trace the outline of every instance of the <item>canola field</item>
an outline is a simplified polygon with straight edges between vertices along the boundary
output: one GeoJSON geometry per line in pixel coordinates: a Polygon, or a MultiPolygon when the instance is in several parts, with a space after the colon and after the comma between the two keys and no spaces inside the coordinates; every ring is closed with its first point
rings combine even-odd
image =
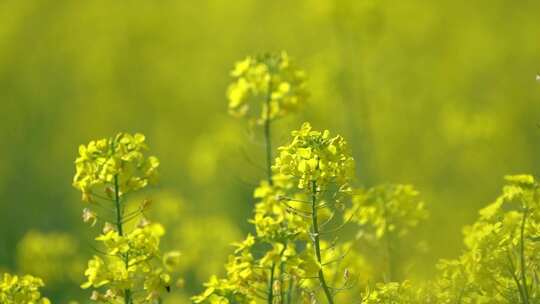
{"type": "Polygon", "coordinates": [[[119,304],[324,304],[540,304],[540,1],[416,1],[397,2],[372,0],[224,1],[90,1],[0,0],[0,171],[0,304],[100,303],[119,304]]]}

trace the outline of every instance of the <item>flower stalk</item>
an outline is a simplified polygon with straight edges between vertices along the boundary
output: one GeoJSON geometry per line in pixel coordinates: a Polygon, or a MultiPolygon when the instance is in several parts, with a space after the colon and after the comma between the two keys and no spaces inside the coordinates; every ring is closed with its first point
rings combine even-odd
{"type": "Polygon", "coordinates": [[[332,294],[327,284],[324,273],[323,268],[323,264],[321,255],[320,242],[319,226],[318,222],[317,199],[317,182],[314,180],[311,181],[312,195],[312,202],[311,206],[312,210],[311,214],[312,218],[312,229],[313,231],[312,236],[313,246],[316,258],[319,265],[318,275],[318,279],[322,287],[327,300],[329,304],[333,304],[334,303],[332,294]]]}
{"type": "MultiPolygon", "coordinates": [[[[116,223],[119,236],[122,237],[124,236],[123,227],[123,210],[121,204],[120,192],[118,178],[118,173],[114,177],[114,194],[116,214],[116,223]]],[[[131,290],[128,288],[124,290],[124,304],[132,304],[131,297],[131,290]]],[[[124,264],[126,271],[128,271],[129,265],[129,257],[126,252],[124,255],[124,264]]]]}

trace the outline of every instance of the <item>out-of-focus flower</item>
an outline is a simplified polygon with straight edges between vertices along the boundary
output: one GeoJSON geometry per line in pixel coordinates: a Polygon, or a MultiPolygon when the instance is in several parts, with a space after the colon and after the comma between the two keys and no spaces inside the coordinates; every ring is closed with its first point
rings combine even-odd
{"type": "Polygon", "coordinates": [[[274,54],[267,54],[256,56],[250,56],[236,64],[231,74],[234,79],[227,92],[229,103],[229,112],[233,115],[239,117],[248,116],[251,122],[261,124],[268,120],[279,118],[296,111],[305,103],[309,95],[306,86],[306,77],[305,72],[297,68],[293,62],[285,52],[274,54]]]}
{"type": "Polygon", "coordinates": [[[36,231],[30,231],[24,235],[17,247],[17,261],[18,269],[25,273],[31,273],[42,278],[50,284],[63,283],[67,282],[72,283],[78,280],[83,269],[83,263],[82,258],[79,254],[79,245],[75,238],[68,234],[59,232],[54,232],[44,233],[36,231]]]}
{"type": "Polygon", "coordinates": [[[4,273],[2,277],[0,277],[0,303],[5,304],[21,304],[25,303],[34,304],[50,304],[51,302],[46,298],[41,296],[39,289],[44,286],[43,280],[29,275],[20,276],[4,273]]]}

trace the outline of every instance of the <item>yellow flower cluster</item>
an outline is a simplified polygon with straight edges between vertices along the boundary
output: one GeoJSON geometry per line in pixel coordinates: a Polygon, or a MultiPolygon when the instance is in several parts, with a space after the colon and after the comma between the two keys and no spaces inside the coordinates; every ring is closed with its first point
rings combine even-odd
{"type": "Polygon", "coordinates": [[[253,194],[258,201],[255,208],[255,216],[249,221],[255,225],[257,236],[248,235],[244,241],[235,244],[236,249],[233,255],[229,256],[229,261],[225,266],[227,274],[226,278],[220,279],[214,276],[205,284],[206,290],[200,295],[192,298],[195,303],[258,303],[257,300],[264,299],[260,291],[268,288],[268,274],[273,270],[275,278],[282,278],[271,287],[277,298],[296,279],[313,275],[319,268],[317,263],[307,251],[297,253],[295,241],[301,239],[305,241],[309,240],[309,222],[304,218],[287,209],[287,204],[296,202],[283,200],[279,197],[285,194],[284,188],[291,187],[277,176],[274,180],[274,185],[270,185],[267,181],[263,181],[253,194]],[[253,247],[263,245],[271,247],[260,256],[260,253],[254,254],[253,247]]]}
{"type": "Polygon", "coordinates": [[[194,303],[209,303],[213,304],[230,303],[237,303],[256,304],[256,299],[257,289],[264,280],[261,269],[257,269],[254,258],[250,250],[255,243],[255,239],[252,235],[248,235],[245,240],[239,243],[235,244],[236,249],[235,254],[230,256],[227,265],[226,263],[227,278],[219,280],[216,276],[212,276],[209,281],[205,284],[206,290],[201,294],[192,298],[194,303]]]}
{"type": "MultiPolygon", "coordinates": [[[[437,266],[439,273],[434,280],[419,286],[412,285],[410,281],[384,283],[367,288],[360,302],[364,304],[401,303],[407,304],[448,303],[504,304],[515,303],[539,303],[540,297],[537,280],[540,246],[539,240],[540,230],[540,184],[532,175],[513,175],[504,177],[507,183],[503,188],[502,194],[491,204],[481,210],[477,221],[464,229],[465,252],[457,258],[450,260],[440,260],[437,266]]],[[[381,203],[393,198],[402,200],[409,196],[415,202],[412,195],[398,195],[387,188],[384,195],[373,192],[371,201],[376,202],[374,198],[379,197],[381,203]]],[[[404,214],[403,217],[415,218],[413,214],[404,214]]],[[[393,209],[399,209],[400,204],[393,204],[393,209]]],[[[402,229],[396,226],[397,231],[402,229]]],[[[410,208],[403,206],[405,210],[410,208]]]]}
{"type": "Polygon", "coordinates": [[[171,275],[167,271],[172,271],[180,261],[180,253],[172,252],[162,255],[159,248],[161,238],[165,232],[163,226],[157,223],[151,223],[144,215],[151,202],[145,199],[134,211],[128,207],[125,195],[145,187],[155,179],[159,162],[156,157],[144,155],[148,149],[145,143],[145,137],[141,134],[132,135],[121,133],[113,138],[99,140],[80,147],[76,165],[77,172],[74,179],[74,186],[83,193],[83,200],[100,199],[99,207],[113,210],[115,215],[114,221],[107,219],[106,214],[99,215],[88,207],[83,210],[83,220],[95,225],[98,219],[103,219],[103,233],[94,239],[101,245],[96,250],[103,256],[96,255],[89,261],[85,274],[87,281],[80,286],[85,289],[90,288],[94,289],[90,299],[98,302],[131,304],[142,303],[153,303],[160,300],[163,293],[170,290],[171,275]],[[126,224],[138,218],[140,222],[135,227],[126,224]],[[111,205],[101,205],[101,201],[111,205]]]}
{"type": "Polygon", "coordinates": [[[145,143],[145,136],[141,134],[137,134],[133,135],[124,133],[120,133],[113,138],[101,139],[79,147],[79,157],[75,160],[76,168],[76,172],[73,182],[74,187],[82,191],[83,201],[91,201],[94,191],[99,190],[107,196],[111,196],[114,188],[117,187],[120,195],[143,188],[149,183],[154,181],[157,176],[157,169],[159,165],[158,159],[153,156],[146,156],[145,153],[148,148],[145,143]]]}
{"type": "Polygon", "coordinates": [[[297,185],[299,189],[312,189],[313,182],[322,190],[334,184],[341,191],[345,191],[349,190],[349,184],[354,174],[355,162],[351,155],[346,141],[340,136],[331,136],[328,130],[322,132],[318,131],[314,131],[309,123],[304,123],[299,130],[292,132],[293,139],[290,144],[279,148],[279,155],[276,159],[273,170],[282,174],[287,177],[298,180],[297,185]]]}
{"type": "Polygon", "coordinates": [[[0,303],[5,304],[50,304],[50,301],[46,298],[41,296],[39,289],[44,286],[43,280],[29,275],[20,276],[4,273],[0,281],[0,303]]]}
{"type": "Polygon", "coordinates": [[[422,289],[417,286],[412,285],[410,281],[405,281],[400,283],[397,282],[381,283],[376,284],[375,288],[368,289],[365,294],[360,303],[363,304],[388,304],[392,303],[407,304],[418,304],[439,303],[441,302],[432,302],[424,296],[422,289]]]}
{"type": "MultiPolygon", "coordinates": [[[[106,285],[107,289],[104,295],[94,291],[93,299],[112,301],[123,296],[124,290],[128,289],[141,291],[133,296],[136,303],[157,299],[161,293],[170,285],[170,275],[164,270],[159,249],[160,238],[164,233],[164,228],[158,224],[149,224],[143,227],[138,227],[125,236],[119,235],[117,231],[112,230],[95,238],[104,245],[106,258],[104,259],[96,255],[90,260],[86,271],[87,281],[81,287],[86,289],[92,287],[96,289],[106,285]]],[[[168,267],[178,261],[168,255],[164,261],[168,267]]]]}
{"type": "Polygon", "coordinates": [[[296,111],[305,103],[308,97],[306,86],[306,77],[304,71],[298,69],[286,53],[282,52],[277,54],[266,54],[258,56],[250,56],[237,64],[231,74],[234,82],[228,87],[227,95],[229,102],[229,112],[233,115],[239,117],[248,116],[261,125],[264,121],[279,118],[296,111]]]}
{"type": "Polygon", "coordinates": [[[262,181],[259,186],[254,190],[254,198],[259,200],[256,205],[254,217],[250,221],[255,227],[258,237],[268,242],[287,243],[285,242],[301,239],[308,240],[309,223],[301,216],[297,213],[293,212],[292,208],[303,208],[302,204],[294,200],[286,199],[286,189],[291,187],[283,183],[283,179],[279,179],[279,176],[275,176],[273,186],[266,181],[262,181]]]}
{"type": "Polygon", "coordinates": [[[318,269],[317,266],[307,267],[302,255],[297,253],[289,243],[287,247],[281,244],[276,244],[260,258],[255,258],[252,252],[253,248],[257,243],[256,237],[248,235],[244,241],[235,244],[236,249],[226,265],[227,276],[223,279],[219,279],[215,276],[211,277],[208,283],[205,284],[206,290],[201,294],[192,298],[195,303],[209,303],[213,304],[232,303],[237,303],[254,304],[265,298],[263,291],[267,287],[268,281],[268,269],[274,268],[271,265],[276,265],[280,262],[284,264],[283,272],[274,269],[276,278],[281,277],[272,288],[279,294],[281,289],[286,287],[278,284],[286,284],[290,286],[292,278],[299,278],[308,276],[304,268],[318,269]]]}
{"type": "Polygon", "coordinates": [[[381,239],[387,234],[392,234],[399,237],[406,235],[411,229],[415,227],[422,221],[428,218],[428,214],[424,203],[419,196],[419,192],[410,185],[390,184],[377,186],[372,188],[359,190],[355,193],[352,206],[348,211],[345,216],[350,217],[366,232],[371,228],[376,239],[381,239]]]}
{"type": "Polygon", "coordinates": [[[438,266],[441,273],[440,277],[435,283],[436,292],[442,304],[459,301],[463,303],[538,303],[540,299],[540,292],[537,288],[537,275],[540,263],[540,244],[537,239],[540,234],[540,184],[532,175],[514,175],[505,177],[507,183],[504,187],[501,195],[491,204],[481,210],[479,218],[474,224],[464,229],[466,250],[459,258],[452,260],[442,260],[438,266]]]}
{"type": "MultiPolygon", "coordinates": [[[[305,75],[291,64],[287,55],[283,53],[278,55],[267,55],[247,58],[237,64],[232,74],[235,80],[228,90],[229,110],[233,115],[250,117],[254,123],[265,124],[267,167],[267,179],[261,182],[254,192],[256,201],[253,218],[248,221],[255,226],[256,236],[249,235],[244,241],[236,244],[237,248],[226,265],[227,276],[222,279],[212,276],[203,293],[191,299],[196,303],[270,303],[313,303],[318,300],[316,295],[322,287],[328,301],[332,301],[333,293],[324,278],[323,267],[341,260],[352,250],[351,245],[337,246],[321,240],[321,233],[330,233],[338,227],[319,232],[318,218],[324,226],[333,219],[336,212],[342,212],[344,208],[343,200],[351,194],[350,184],[354,170],[354,161],[350,154],[347,144],[341,136],[331,136],[328,131],[313,131],[309,123],[303,124],[300,130],[292,132],[292,141],[279,149],[279,155],[271,167],[270,121],[294,111],[306,100],[305,75]]],[[[348,288],[350,270],[341,269],[347,276],[341,282],[348,288]]],[[[331,272],[332,276],[337,276],[337,272],[331,272]]]]}

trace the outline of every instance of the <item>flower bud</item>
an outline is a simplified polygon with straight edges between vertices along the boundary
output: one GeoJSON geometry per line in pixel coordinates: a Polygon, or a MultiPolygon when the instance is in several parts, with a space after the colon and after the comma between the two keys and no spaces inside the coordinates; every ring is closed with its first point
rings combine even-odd
{"type": "Polygon", "coordinates": [[[88,223],[93,227],[96,224],[97,220],[97,214],[88,208],[84,208],[83,211],[82,216],[83,222],[88,223]]]}
{"type": "Polygon", "coordinates": [[[175,284],[177,288],[184,288],[185,286],[185,280],[183,278],[179,278],[176,282],[176,284],[175,284]]]}
{"type": "Polygon", "coordinates": [[[163,263],[168,270],[171,271],[175,269],[180,263],[181,259],[181,252],[177,251],[171,251],[166,253],[165,253],[163,257],[163,263]]]}
{"type": "Polygon", "coordinates": [[[347,267],[344,272],[344,278],[345,282],[348,282],[350,279],[350,273],[347,267]]]}
{"type": "Polygon", "coordinates": [[[114,191],[112,187],[109,186],[105,188],[105,192],[108,198],[112,199],[116,196],[115,195],[114,191]]]}
{"type": "Polygon", "coordinates": [[[111,231],[116,231],[116,227],[112,224],[108,222],[105,222],[102,232],[105,234],[106,234],[111,231]]]}
{"type": "Polygon", "coordinates": [[[150,199],[145,199],[141,204],[140,208],[141,210],[145,210],[151,206],[152,202],[150,199]]]}
{"type": "Polygon", "coordinates": [[[89,192],[83,192],[82,195],[82,201],[85,202],[91,203],[92,201],[92,200],[91,196],[89,192]]]}
{"type": "Polygon", "coordinates": [[[273,288],[274,294],[280,294],[281,292],[281,281],[279,280],[275,280],[273,284],[273,288]]]}
{"type": "Polygon", "coordinates": [[[104,296],[105,295],[100,294],[99,292],[94,290],[91,295],[90,298],[90,300],[95,301],[104,301],[106,300],[104,296]]]}
{"type": "Polygon", "coordinates": [[[151,223],[147,218],[143,216],[139,221],[137,225],[137,228],[143,228],[151,224],[151,223]]]}

